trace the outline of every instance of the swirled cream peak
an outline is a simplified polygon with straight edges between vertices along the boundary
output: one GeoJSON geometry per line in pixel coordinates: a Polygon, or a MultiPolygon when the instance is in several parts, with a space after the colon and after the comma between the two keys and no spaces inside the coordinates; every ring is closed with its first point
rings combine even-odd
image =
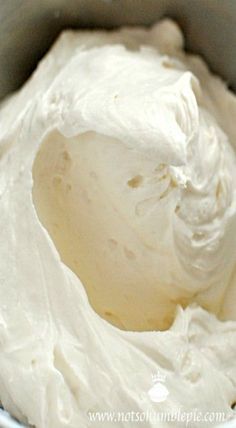
{"type": "Polygon", "coordinates": [[[81,279],[87,290],[90,301],[100,315],[124,329],[152,329],[168,327],[173,319],[176,305],[181,302],[184,306],[193,301],[217,313],[221,310],[222,300],[235,264],[236,246],[232,230],[235,224],[236,198],[236,159],[227,135],[218,124],[214,114],[206,104],[199,79],[183,61],[168,57],[149,47],[131,51],[124,46],[114,44],[85,49],[77,48],[53,80],[49,88],[43,95],[40,108],[42,120],[57,129],[46,136],[34,164],[34,200],[40,217],[53,238],[64,261],[81,279]]]}
{"type": "MultiPolygon", "coordinates": [[[[114,32],[66,32],[62,34],[25,86],[2,104],[0,112],[0,150],[1,154],[0,197],[2,239],[0,245],[1,300],[0,305],[0,398],[4,406],[15,415],[39,428],[90,427],[89,411],[141,411],[156,410],[150,392],[152,374],[161,371],[166,378],[165,397],[159,408],[165,411],[182,406],[187,412],[197,406],[202,411],[222,410],[228,419],[232,415],[231,405],[235,398],[235,363],[236,326],[234,321],[221,322],[197,305],[226,318],[233,318],[232,296],[236,293],[233,276],[235,266],[236,160],[233,144],[235,137],[235,99],[220,80],[211,75],[202,61],[183,52],[183,37],[177,26],[170,21],[164,21],[150,29],[124,29],[114,32]],[[176,319],[168,332],[128,332],[117,329],[113,324],[125,330],[164,330],[176,319]],[[178,305],[189,308],[175,310],[178,305]]],[[[155,427],[150,420],[144,426],[155,427]]]]}

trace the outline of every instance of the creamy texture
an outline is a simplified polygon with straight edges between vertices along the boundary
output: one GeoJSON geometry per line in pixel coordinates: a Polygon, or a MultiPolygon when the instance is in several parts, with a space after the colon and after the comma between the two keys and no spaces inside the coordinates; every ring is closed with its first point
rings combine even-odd
{"type": "MultiPolygon", "coordinates": [[[[236,289],[234,277],[236,253],[236,158],[234,150],[236,101],[223,83],[211,74],[200,58],[183,53],[183,36],[175,24],[167,20],[149,29],[125,29],[115,32],[64,32],[24,87],[2,104],[0,112],[0,197],[2,237],[0,247],[1,300],[0,305],[0,398],[5,408],[20,419],[38,427],[111,427],[111,422],[90,422],[87,411],[172,411],[181,407],[187,412],[196,407],[202,411],[223,411],[229,419],[233,414],[231,407],[236,398],[236,348],[235,297],[236,289]],[[150,392],[152,375],[159,371],[165,376],[168,395],[162,403],[155,403],[150,392]],[[154,330],[170,328],[166,331],[140,332],[122,331],[101,318],[127,330],[154,330]],[[216,315],[229,321],[218,321],[216,315]]],[[[154,427],[156,423],[146,422],[141,426],[154,427]]],[[[126,422],[119,422],[119,427],[127,426],[126,422]]]]}

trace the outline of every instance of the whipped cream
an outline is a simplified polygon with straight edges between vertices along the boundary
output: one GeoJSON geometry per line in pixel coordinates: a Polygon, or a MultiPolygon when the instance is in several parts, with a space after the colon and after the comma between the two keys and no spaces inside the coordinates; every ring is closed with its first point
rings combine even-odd
{"type": "MultiPolygon", "coordinates": [[[[173,22],[165,20],[150,29],[128,28],[113,32],[97,31],[67,31],[62,34],[24,87],[4,102],[0,110],[0,197],[2,237],[0,247],[1,300],[0,305],[0,399],[5,408],[22,421],[40,428],[81,427],[111,427],[109,420],[91,422],[91,412],[168,412],[180,409],[188,413],[197,407],[202,412],[222,411],[228,420],[234,413],[231,407],[236,398],[236,331],[234,299],[236,291],[234,276],[236,255],[236,158],[234,147],[236,132],[234,121],[236,110],[235,98],[218,78],[212,75],[200,58],[183,53],[183,34],[173,22]],[[158,392],[152,384],[156,372],[163,376],[158,392]]],[[[153,427],[157,424],[150,420],[143,423],[144,427],[153,427]]],[[[127,427],[127,422],[120,420],[119,427],[127,427]]],[[[186,421],[178,422],[178,426],[185,426],[186,421]]],[[[192,427],[198,426],[198,421],[192,421],[192,427]]]]}

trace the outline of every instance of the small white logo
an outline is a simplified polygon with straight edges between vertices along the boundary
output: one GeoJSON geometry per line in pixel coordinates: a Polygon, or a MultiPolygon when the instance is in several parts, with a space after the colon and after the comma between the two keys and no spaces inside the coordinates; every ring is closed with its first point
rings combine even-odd
{"type": "Polygon", "coordinates": [[[169,394],[169,392],[167,388],[164,384],[166,380],[166,376],[163,374],[159,372],[157,372],[157,374],[152,375],[152,379],[153,385],[149,390],[148,393],[149,397],[152,401],[157,403],[164,402],[169,394]]]}

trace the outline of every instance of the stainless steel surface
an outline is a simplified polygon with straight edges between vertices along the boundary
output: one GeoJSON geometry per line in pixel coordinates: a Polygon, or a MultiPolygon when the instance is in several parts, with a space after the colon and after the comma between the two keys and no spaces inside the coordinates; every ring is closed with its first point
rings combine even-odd
{"type": "Polygon", "coordinates": [[[176,19],[182,27],[187,37],[187,48],[205,56],[212,69],[218,73],[228,81],[230,85],[236,89],[236,0],[109,0],[0,0],[0,98],[20,86],[33,69],[61,30],[67,27],[84,27],[93,26],[110,28],[125,24],[151,24],[163,16],[170,16],[176,19]]]}
{"type": "Polygon", "coordinates": [[[0,428],[25,428],[15,420],[6,412],[1,409],[0,410],[0,428]]]}
{"type": "MultiPolygon", "coordinates": [[[[180,24],[184,31],[187,38],[186,48],[204,56],[212,69],[226,79],[232,88],[236,89],[236,0],[84,0],[0,0],[0,98],[19,87],[35,67],[38,61],[44,54],[62,29],[70,27],[103,27],[110,28],[128,24],[134,25],[139,24],[149,25],[166,15],[175,18],[180,24]]],[[[18,426],[14,422],[10,423],[8,417],[3,421],[5,416],[0,414],[0,427],[5,428],[18,426]]],[[[236,428],[236,422],[226,426],[236,428]]]]}

